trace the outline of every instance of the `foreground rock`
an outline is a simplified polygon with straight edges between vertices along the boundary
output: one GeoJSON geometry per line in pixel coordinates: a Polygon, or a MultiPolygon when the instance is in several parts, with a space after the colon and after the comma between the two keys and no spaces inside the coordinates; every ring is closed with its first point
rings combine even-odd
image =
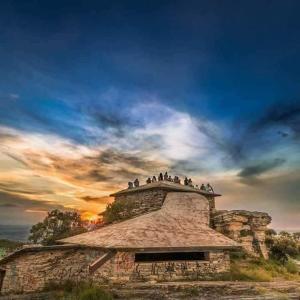
{"type": "MultiPolygon", "coordinates": [[[[164,300],[170,300],[189,299],[193,300],[200,299],[200,300],[229,299],[235,300],[240,299],[248,300],[257,299],[271,300],[282,299],[299,299],[300,295],[300,282],[287,282],[255,282],[176,282],[154,283],[135,283],[110,287],[115,299],[142,300],[153,300],[157,299],[164,300]]],[[[41,293],[5,296],[0,296],[0,300],[60,300],[58,294],[50,292],[46,293],[41,293]]]]}

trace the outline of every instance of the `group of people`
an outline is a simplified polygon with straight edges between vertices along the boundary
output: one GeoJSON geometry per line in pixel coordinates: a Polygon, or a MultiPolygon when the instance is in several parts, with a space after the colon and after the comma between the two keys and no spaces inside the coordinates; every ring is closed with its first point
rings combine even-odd
{"type": "MultiPolygon", "coordinates": [[[[147,184],[153,183],[159,181],[166,181],[173,182],[179,184],[181,184],[181,181],[179,177],[175,175],[173,179],[166,171],[165,174],[161,173],[157,176],[159,177],[157,179],[156,176],[151,177],[153,178],[148,177],[148,179],[146,181],[147,184]]],[[[184,185],[192,187],[196,189],[199,189],[206,192],[211,192],[213,193],[214,191],[211,185],[209,183],[205,184],[207,185],[201,184],[200,188],[198,185],[193,185],[192,179],[190,178],[185,177],[184,181],[184,185]]],[[[128,182],[128,188],[139,187],[139,180],[135,178],[134,182],[128,182]]]]}
{"type": "Polygon", "coordinates": [[[146,181],[147,184],[152,183],[158,181],[168,181],[180,184],[181,182],[178,176],[174,176],[174,178],[173,178],[169,175],[168,174],[166,171],[164,175],[161,173],[157,176],[159,177],[157,179],[156,176],[153,176],[151,180],[150,176],[146,181]]]}

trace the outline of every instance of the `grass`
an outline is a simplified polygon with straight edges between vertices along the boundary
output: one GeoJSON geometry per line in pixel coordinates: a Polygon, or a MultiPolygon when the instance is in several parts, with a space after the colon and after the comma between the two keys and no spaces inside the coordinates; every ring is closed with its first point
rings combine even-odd
{"type": "Polygon", "coordinates": [[[13,241],[5,239],[0,239],[0,248],[8,249],[9,250],[13,250],[23,245],[23,243],[21,242],[13,241]]]}
{"type": "Polygon", "coordinates": [[[0,248],[0,259],[6,255],[6,249],[4,248],[0,248]]]}
{"type": "Polygon", "coordinates": [[[69,280],[62,283],[49,282],[45,287],[43,291],[55,291],[57,300],[113,300],[113,295],[106,289],[100,286],[97,286],[90,282],[76,282],[69,280]]]}
{"type": "Polygon", "coordinates": [[[248,257],[244,254],[233,254],[231,258],[231,269],[229,274],[225,276],[224,280],[251,281],[271,281],[277,279],[291,280],[300,281],[300,276],[298,268],[296,264],[291,260],[284,264],[281,263],[272,259],[266,260],[262,258],[258,258],[248,257]]]}
{"type": "Polygon", "coordinates": [[[6,255],[7,253],[12,251],[23,245],[23,243],[14,241],[12,241],[5,239],[0,239],[0,259],[6,255]]]}

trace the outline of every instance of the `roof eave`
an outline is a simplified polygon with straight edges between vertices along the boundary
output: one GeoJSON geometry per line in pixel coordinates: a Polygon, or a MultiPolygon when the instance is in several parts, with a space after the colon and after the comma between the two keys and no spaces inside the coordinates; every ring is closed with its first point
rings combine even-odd
{"type": "Polygon", "coordinates": [[[185,186],[178,184],[178,186],[169,186],[162,184],[161,185],[157,184],[153,185],[151,184],[148,184],[128,189],[125,189],[109,195],[111,197],[119,196],[120,195],[132,193],[142,191],[156,189],[166,190],[176,192],[191,192],[200,194],[205,196],[209,196],[218,197],[222,195],[220,194],[203,191],[199,189],[196,189],[191,187],[185,186]]]}

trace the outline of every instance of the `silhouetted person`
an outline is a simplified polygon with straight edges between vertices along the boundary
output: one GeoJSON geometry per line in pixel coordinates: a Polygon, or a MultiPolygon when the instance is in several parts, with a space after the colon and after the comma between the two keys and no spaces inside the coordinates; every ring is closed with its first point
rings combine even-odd
{"type": "Polygon", "coordinates": [[[192,187],[193,187],[193,184],[191,178],[189,178],[188,181],[188,185],[192,187]]]}
{"type": "Polygon", "coordinates": [[[158,181],[163,181],[163,174],[161,172],[158,177],[158,181]]]}
{"type": "Polygon", "coordinates": [[[135,187],[139,187],[139,180],[137,179],[135,179],[134,184],[135,187]]]}
{"type": "Polygon", "coordinates": [[[206,191],[206,188],[204,184],[202,184],[200,188],[200,190],[206,191]]]}
{"type": "Polygon", "coordinates": [[[214,191],[212,187],[208,182],[206,188],[206,189],[208,192],[212,192],[213,194],[214,191]]]}
{"type": "Polygon", "coordinates": [[[166,182],[167,181],[169,177],[167,172],[166,171],[163,178],[166,182]]]}
{"type": "Polygon", "coordinates": [[[173,180],[171,176],[169,176],[168,179],[168,181],[173,182],[173,180]]]}
{"type": "Polygon", "coordinates": [[[152,182],[150,176],[146,181],[147,185],[148,184],[152,182]]]}
{"type": "Polygon", "coordinates": [[[187,185],[189,184],[188,178],[186,176],[184,180],[184,185],[188,186],[187,185]]]}
{"type": "Polygon", "coordinates": [[[152,178],[152,182],[156,182],[157,181],[156,176],[153,176],[152,178]]]}
{"type": "Polygon", "coordinates": [[[134,188],[133,187],[133,183],[132,182],[128,182],[128,189],[134,188]]]}

